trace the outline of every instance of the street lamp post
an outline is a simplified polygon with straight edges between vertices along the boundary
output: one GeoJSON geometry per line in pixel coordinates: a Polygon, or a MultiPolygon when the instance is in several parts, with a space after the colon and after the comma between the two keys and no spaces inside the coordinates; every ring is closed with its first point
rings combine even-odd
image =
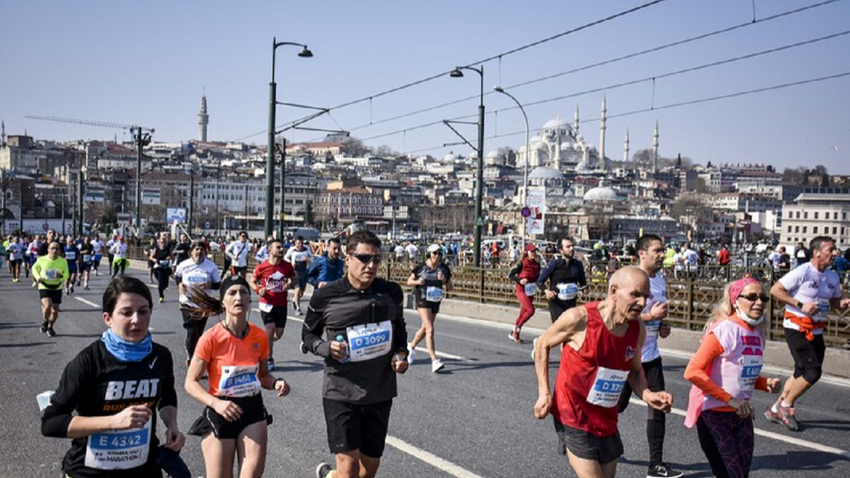
{"type": "Polygon", "coordinates": [[[479,74],[480,78],[480,95],[478,129],[477,156],[477,173],[475,205],[475,216],[473,253],[474,267],[481,267],[481,242],[483,223],[482,207],[483,189],[483,154],[484,132],[484,123],[485,109],[483,101],[484,93],[484,70],[483,65],[478,68],[469,66],[461,67],[457,67],[450,73],[450,77],[455,78],[460,78],[464,76],[462,70],[470,70],[479,74]]]}
{"type": "MultiPolygon", "coordinates": [[[[529,157],[530,152],[529,143],[529,135],[530,131],[528,118],[523,106],[515,97],[506,91],[500,86],[494,86],[494,90],[507,96],[513,100],[517,105],[522,113],[525,121],[526,129],[526,136],[525,134],[526,143],[525,158],[523,172],[523,181],[522,208],[528,207],[527,200],[528,177],[529,157]]],[[[524,248],[526,242],[527,232],[527,219],[523,217],[521,218],[522,223],[521,227],[522,233],[522,243],[524,248]]]]}
{"type": "MultiPolygon", "coordinates": [[[[271,77],[271,81],[269,85],[269,115],[268,138],[268,146],[266,172],[266,205],[264,231],[264,237],[271,236],[273,232],[274,218],[273,219],[274,207],[274,176],[275,142],[274,142],[276,119],[276,108],[275,55],[276,49],[281,46],[288,45],[297,46],[303,48],[298,54],[299,57],[309,58],[313,56],[311,51],[303,44],[288,42],[278,42],[273,37],[273,47],[271,77]]],[[[281,212],[284,212],[284,192],[282,189],[281,194],[281,212]]]]}

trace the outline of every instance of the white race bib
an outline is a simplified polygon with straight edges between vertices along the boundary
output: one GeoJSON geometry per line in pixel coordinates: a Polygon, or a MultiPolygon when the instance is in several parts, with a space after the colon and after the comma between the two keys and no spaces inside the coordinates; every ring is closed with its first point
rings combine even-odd
{"type": "Polygon", "coordinates": [[[236,397],[250,397],[259,394],[261,390],[261,385],[257,376],[259,365],[254,365],[250,366],[222,366],[222,372],[219,384],[219,396],[236,397]]]}
{"type": "Polygon", "coordinates": [[[818,310],[817,314],[813,318],[818,321],[827,321],[829,312],[831,307],[829,299],[821,298],[817,299],[818,310]]]}
{"type": "Polygon", "coordinates": [[[428,286],[426,289],[426,301],[440,303],[443,297],[443,289],[438,287],[428,286]]]}
{"type": "Polygon", "coordinates": [[[611,408],[617,406],[629,372],[628,370],[616,370],[603,367],[599,367],[595,378],[587,397],[587,401],[592,404],[607,408],[611,408]]]}
{"type": "Polygon", "coordinates": [[[76,259],[76,252],[74,251],[66,251],[66,259],[71,261],[76,259]]]}
{"type": "Polygon", "coordinates": [[[83,262],[91,262],[92,258],[93,257],[89,254],[84,254],[83,257],[83,262]]]}
{"type": "Polygon", "coordinates": [[[48,280],[55,280],[60,278],[61,276],[61,271],[60,271],[56,269],[49,269],[45,270],[45,278],[48,280]]]}
{"type": "Polygon", "coordinates": [[[741,375],[739,381],[740,388],[751,392],[755,388],[756,381],[760,374],[763,364],[763,359],[762,355],[743,355],[741,358],[741,375]]]}
{"type": "Polygon", "coordinates": [[[393,338],[391,321],[384,321],[379,323],[354,326],[350,326],[346,330],[348,341],[349,356],[351,362],[359,362],[369,360],[386,354],[390,352],[393,338]]]}
{"type": "Polygon", "coordinates": [[[204,283],[208,281],[208,275],[201,271],[196,270],[182,277],[184,284],[195,285],[204,283]]]}
{"type": "Polygon", "coordinates": [[[577,284],[566,284],[560,283],[556,285],[558,292],[558,299],[562,301],[566,301],[575,299],[577,295],[578,289],[577,284]]]}
{"type": "Polygon", "coordinates": [[[524,287],[526,296],[533,296],[536,294],[537,290],[537,284],[534,282],[528,282],[524,287]]]}
{"type": "Polygon", "coordinates": [[[273,307],[273,305],[268,303],[263,302],[259,302],[259,309],[261,312],[265,312],[267,313],[272,311],[273,307]]]}
{"type": "Polygon", "coordinates": [[[92,468],[108,470],[117,469],[127,469],[139,467],[145,464],[148,460],[151,432],[151,420],[149,420],[143,428],[110,432],[97,433],[88,437],[85,460],[85,466],[92,468]]]}

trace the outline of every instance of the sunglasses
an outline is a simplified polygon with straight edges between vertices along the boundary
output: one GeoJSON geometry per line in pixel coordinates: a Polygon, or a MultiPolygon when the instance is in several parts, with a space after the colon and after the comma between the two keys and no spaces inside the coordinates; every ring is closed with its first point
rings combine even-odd
{"type": "Polygon", "coordinates": [[[752,293],[748,294],[743,294],[738,297],[742,298],[750,302],[754,302],[757,300],[761,300],[764,304],[770,300],[770,296],[764,293],[759,294],[757,293],[752,293]]]}
{"type": "Polygon", "coordinates": [[[377,265],[381,263],[382,259],[381,255],[377,254],[351,254],[351,256],[355,258],[363,264],[366,265],[373,263],[377,265]]]}
{"type": "Polygon", "coordinates": [[[430,254],[437,256],[442,256],[442,252],[436,251],[434,252],[433,252],[430,254]]]}

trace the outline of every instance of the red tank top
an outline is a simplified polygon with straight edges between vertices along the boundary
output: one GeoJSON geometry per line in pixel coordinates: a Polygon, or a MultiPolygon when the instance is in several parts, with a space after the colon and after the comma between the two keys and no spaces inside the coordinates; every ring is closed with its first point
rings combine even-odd
{"type": "Polygon", "coordinates": [[[578,352],[568,345],[564,346],[559,370],[555,384],[551,412],[554,418],[569,427],[585,431],[598,437],[607,437],[616,433],[618,416],[617,404],[628,375],[635,352],[640,332],[640,324],[636,321],[630,322],[625,336],[618,337],[610,333],[603,321],[598,310],[599,302],[583,304],[587,311],[587,328],[584,342],[578,352]]]}
{"type": "Polygon", "coordinates": [[[527,257],[522,260],[522,269],[518,275],[518,279],[526,279],[530,282],[536,282],[539,276],[540,268],[540,263],[535,260],[529,260],[527,257]]]}

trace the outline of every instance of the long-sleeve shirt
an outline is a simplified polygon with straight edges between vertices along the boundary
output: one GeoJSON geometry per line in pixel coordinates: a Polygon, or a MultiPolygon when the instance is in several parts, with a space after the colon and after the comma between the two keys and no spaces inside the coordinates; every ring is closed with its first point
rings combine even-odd
{"type": "Polygon", "coordinates": [[[344,262],[340,257],[333,261],[326,256],[320,256],[309,266],[307,274],[307,281],[313,286],[318,288],[319,283],[323,282],[328,283],[342,278],[344,269],[344,262]]]}

